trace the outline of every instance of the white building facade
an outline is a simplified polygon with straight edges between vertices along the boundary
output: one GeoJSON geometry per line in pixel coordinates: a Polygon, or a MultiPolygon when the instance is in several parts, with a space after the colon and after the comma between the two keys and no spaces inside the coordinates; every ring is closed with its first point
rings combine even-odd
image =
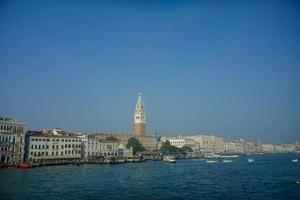
{"type": "Polygon", "coordinates": [[[54,129],[50,130],[46,130],[38,132],[37,131],[33,132],[29,132],[26,136],[27,145],[26,150],[26,161],[36,163],[44,162],[46,163],[57,162],[61,162],[61,161],[65,162],[77,160],[80,160],[82,156],[82,136],[79,134],[66,132],[60,129],[54,129]]]}
{"type": "Polygon", "coordinates": [[[105,157],[118,157],[118,151],[119,143],[116,141],[108,141],[104,139],[100,139],[96,136],[98,135],[85,135],[84,146],[84,158],[88,160],[94,160],[98,158],[105,157]]]}
{"type": "Polygon", "coordinates": [[[186,138],[184,138],[180,136],[178,137],[173,138],[171,137],[166,139],[170,142],[170,144],[173,146],[177,146],[175,147],[181,148],[185,146],[190,147],[194,151],[198,151],[199,149],[199,145],[197,144],[196,143],[194,139],[186,138]]]}
{"type": "Polygon", "coordinates": [[[126,148],[126,146],[124,144],[120,143],[118,147],[118,153],[119,157],[124,157],[126,158],[133,157],[133,148],[131,147],[130,149],[126,148]]]}

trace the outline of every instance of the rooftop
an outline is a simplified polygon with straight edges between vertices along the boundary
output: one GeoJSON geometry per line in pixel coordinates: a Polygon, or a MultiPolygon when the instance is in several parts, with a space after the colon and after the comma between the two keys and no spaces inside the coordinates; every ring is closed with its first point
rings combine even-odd
{"type": "Polygon", "coordinates": [[[61,129],[57,129],[58,128],[54,129],[38,131],[28,131],[27,134],[32,137],[32,136],[47,137],[78,137],[82,135],[83,134],[78,133],[70,132],[65,131],[61,129]]]}

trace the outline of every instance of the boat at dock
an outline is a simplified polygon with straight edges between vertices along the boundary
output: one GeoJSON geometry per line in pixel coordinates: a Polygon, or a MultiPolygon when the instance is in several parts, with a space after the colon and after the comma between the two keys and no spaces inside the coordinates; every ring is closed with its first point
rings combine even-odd
{"type": "Polygon", "coordinates": [[[127,161],[124,159],[119,158],[118,160],[117,158],[117,163],[125,163],[127,161]]]}
{"type": "Polygon", "coordinates": [[[234,161],[232,160],[223,160],[223,163],[232,163],[234,161]]]}
{"type": "Polygon", "coordinates": [[[211,154],[213,155],[207,155],[203,157],[205,158],[237,158],[240,156],[238,155],[225,155],[211,154]]]}
{"type": "Polygon", "coordinates": [[[238,155],[222,155],[221,158],[238,158],[240,156],[238,155]]]}
{"type": "Polygon", "coordinates": [[[80,166],[81,165],[80,161],[73,161],[72,164],[78,166],[80,166]]]}
{"type": "Polygon", "coordinates": [[[163,159],[164,162],[171,163],[176,163],[176,158],[173,156],[164,156],[163,159]]]}
{"type": "Polygon", "coordinates": [[[218,163],[220,161],[216,160],[207,160],[206,163],[218,163]]]}
{"type": "Polygon", "coordinates": [[[23,163],[18,166],[22,169],[26,169],[31,168],[33,167],[28,163],[23,163]]]}
{"type": "Polygon", "coordinates": [[[298,161],[298,159],[293,159],[292,161],[293,163],[297,163],[298,161]]]}
{"type": "Polygon", "coordinates": [[[250,159],[249,157],[248,162],[255,162],[255,160],[254,159],[250,159]]]}
{"type": "Polygon", "coordinates": [[[217,155],[213,154],[211,155],[205,155],[204,158],[220,158],[221,156],[222,155],[217,155]]]}

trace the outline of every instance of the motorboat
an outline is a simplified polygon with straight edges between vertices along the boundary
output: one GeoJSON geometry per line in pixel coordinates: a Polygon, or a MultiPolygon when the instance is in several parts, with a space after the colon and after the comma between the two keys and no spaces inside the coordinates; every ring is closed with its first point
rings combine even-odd
{"type": "Polygon", "coordinates": [[[206,163],[218,163],[220,161],[216,160],[207,160],[206,163]]]}
{"type": "Polygon", "coordinates": [[[80,166],[81,165],[80,161],[76,160],[78,161],[73,161],[72,163],[73,165],[80,166]]]}
{"type": "Polygon", "coordinates": [[[18,166],[22,169],[27,169],[33,167],[28,163],[23,163],[18,166]]]}
{"type": "Polygon", "coordinates": [[[240,156],[238,155],[223,155],[220,157],[225,158],[238,158],[240,156]]]}
{"type": "Polygon", "coordinates": [[[223,160],[223,163],[232,163],[234,161],[232,160],[223,160]]]}
{"type": "Polygon", "coordinates": [[[213,154],[211,155],[205,155],[204,158],[220,158],[221,156],[222,155],[213,154]]]}
{"type": "Polygon", "coordinates": [[[248,162],[255,162],[255,160],[254,159],[250,159],[249,157],[248,162]]]}
{"type": "Polygon", "coordinates": [[[122,158],[118,158],[120,159],[117,159],[117,163],[124,163],[125,161],[126,160],[122,158]]]}
{"type": "Polygon", "coordinates": [[[134,160],[134,158],[133,157],[129,157],[125,160],[128,162],[133,162],[134,160]]]}
{"type": "Polygon", "coordinates": [[[298,159],[293,159],[292,161],[293,163],[297,163],[298,161],[298,159]]]}
{"type": "Polygon", "coordinates": [[[176,158],[173,156],[164,156],[163,159],[164,162],[171,163],[176,163],[176,158]]]}

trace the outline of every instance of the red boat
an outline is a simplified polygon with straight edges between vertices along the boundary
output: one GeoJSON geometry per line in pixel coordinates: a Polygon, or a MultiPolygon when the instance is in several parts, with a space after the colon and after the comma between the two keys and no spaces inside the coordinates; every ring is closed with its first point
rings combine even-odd
{"type": "Polygon", "coordinates": [[[22,163],[22,165],[21,163],[19,167],[22,169],[26,169],[31,168],[31,165],[27,163],[22,163]]]}

